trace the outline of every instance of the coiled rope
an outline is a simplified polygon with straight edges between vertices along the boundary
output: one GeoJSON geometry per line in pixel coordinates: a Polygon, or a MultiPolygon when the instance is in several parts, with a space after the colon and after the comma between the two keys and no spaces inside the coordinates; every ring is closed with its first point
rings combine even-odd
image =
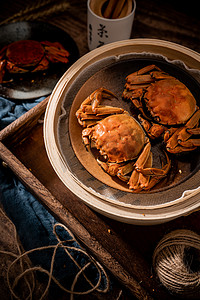
{"type": "Polygon", "coordinates": [[[200,299],[200,236],[192,231],[183,229],[173,231],[165,236],[163,238],[158,244],[154,252],[153,257],[153,263],[154,269],[163,285],[173,293],[177,295],[181,296],[185,299],[200,299]]]}
{"type": "MultiPolygon", "coordinates": [[[[70,294],[70,300],[74,300],[74,295],[81,295],[88,294],[94,291],[104,293],[108,292],[110,283],[108,276],[103,267],[90,255],[84,249],[68,245],[72,242],[78,243],[71,231],[63,224],[58,223],[53,226],[53,232],[57,239],[57,244],[37,248],[24,252],[22,252],[18,242],[16,228],[12,222],[15,242],[17,246],[18,254],[6,251],[0,250],[0,254],[9,255],[14,259],[7,269],[7,282],[10,293],[13,298],[21,300],[20,291],[24,293],[24,291],[17,289],[21,281],[23,281],[26,296],[25,300],[33,299],[34,293],[37,289],[36,284],[36,272],[38,272],[46,274],[48,279],[45,290],[40,292],[41,294],[37,300],[43,300],[47,295],[52,281],[63,291],[70,294]],[[61,248],[64,250],[67,256],[71,259],[78,270],[72,282],[70,289],[63,286],[53,275],[56,252],[61,248]],[[53,249],[53,253],[51,259],[50,269],[46,270],[40,266],[31,266],[27,260],[27,256],[32,253],[44,251],[48,251],[49,249],[53,249]],[[76,291],[75,288],[81,276],[83,276],[90,288],[83,291],[76,291]],[[95,270],[97,275],[95,284],[90,280],[86,274],[87,269],[92,266],[95,270]],[[70,238],[71,239],[62,241],[56,231],[61,228],[66,231],[70,238]],[[74,258],[71,254],[72,250],[75,256],[80,253],[85,259],[85,265],[81,266],[74,258]],[[19,274],[12,281],[12,272],[13,268],[17,269],[19,274]]],[[[1,214],[10,221],[3,211],[4,210],[0,209],[1,214]]]]}

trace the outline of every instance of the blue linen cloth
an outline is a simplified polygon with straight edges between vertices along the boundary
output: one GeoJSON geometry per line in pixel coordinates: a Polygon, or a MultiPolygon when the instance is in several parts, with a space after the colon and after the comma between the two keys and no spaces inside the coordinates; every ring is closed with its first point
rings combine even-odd
{"type": "MultiPolygon", "coordinates": [[[[56,222],[55,218],[40,204],[38,200],[34,198],[32,194],[26,190],[26,189],[14,174],[9,169],[4,167],[0,163],[0,200],[8,216],[16,227],[21,243],[26,251],[38,247],[57,244],[56,236],[53,233],[53,227],[56,222]]],[[[0,97],[0,129],[2,129],[43,100],[44,97],[31,101],[24,101],[16,102],[0,97]]],[[[59,249],[56,256],[53,275],[61,282],[65,282],[65,288],[67,283],[67,289],[71,286],[72,281],[77,273],[78,269],[70,258],[65,254],[63,249],[59,249]]],[[[42,251],[33,253],[30,257],[34,265],[39,265],[49,271],[52,254],[52,251],[42,251]]],[[[83,266],[87,262],[87,258],[82,254],[72,250],[72,255],[79,264],[83,266]]],[[[99,274],[93,265],[88,272],[89,272],[94,284],[97,282],[99,274]]],[[[70,234],[61,228],[59,231],[62,240],[70,240],[71,238],[70,234]]],[[[82,247],[75,241],[68,241],[69,245],[78,249],[82,247]]],[[[81,284],[85,288],[86,281],[85,283],[83,277],[79,288],[81,288],[81,284]]],[[[104,277],[101,285],[105,284],[104,277]]]]}

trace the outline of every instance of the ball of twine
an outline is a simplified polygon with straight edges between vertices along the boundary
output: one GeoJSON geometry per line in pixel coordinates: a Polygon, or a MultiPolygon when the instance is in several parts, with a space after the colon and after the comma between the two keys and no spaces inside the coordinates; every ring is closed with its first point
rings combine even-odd
{"type": "Polygon", "coordinates": [[[163,237],[163,238],[158,244],[154,252],[153,257],[153,266],[159,278],[162,283],[170,292],[186,299],[200,299],[200,236],[192,231],[188,230],[175,230],[163,237]]]}

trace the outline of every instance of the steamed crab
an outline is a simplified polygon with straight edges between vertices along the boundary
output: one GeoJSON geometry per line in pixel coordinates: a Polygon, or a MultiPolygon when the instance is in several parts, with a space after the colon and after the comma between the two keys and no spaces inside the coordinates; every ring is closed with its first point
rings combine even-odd
{"type": "Polygon", "coordinates": [[[200,146],[200,139],[196,136],[200,134],[199,120],[200,118],[200,111],[194,97],[186,86],[177,79],[162,71],[161,69],[154,65],[149,65],[127,76],[126,81],[125,88],[123,92],[123,98],[131,100],[137,109],[139,109],[141,113],[138,117],[141,122],[149,137],[153,139],[159,137],[164,133],[164,143],[165,141],[167,151],[174,153],[179,153],[185,151],[191,151],[200,146]]]}
{"type": "Polygon", "coordinates": [[[99,105],[103,100],[108,99],[117,98],[111,91],[100,87],[84,100],[76,113],[77,120],[83,128],[82,135],[83,142],[88,150],[91,151],[91,143],[99,152],[99,157],[97,160],[98,164],[111,176],[117,176],[122,180],[128,183],[130,189],[137,191],[141,191],[143,189],[150,189],[167,174],[170,168],[170,162],[167,155],[167,162],[161,169],[152,167],[152,160],[151,145],[149,140],[141,126],[128,112],[118,107],[99,105]]]}
{"type": "Polygon", "coordinates": [[[55,63],[56,62],[68,63],[68,59],[69,53],[59,42],[54,42],[44,41],[40,42],[33,40],[19,40],[8,45],[2,48],[0,52],[0,83],[4,82],[3,81],[4,76],[6,69],[10,73],[19,73],[34,72],[48,69],[49,65],[49,62],[55,63]]]}

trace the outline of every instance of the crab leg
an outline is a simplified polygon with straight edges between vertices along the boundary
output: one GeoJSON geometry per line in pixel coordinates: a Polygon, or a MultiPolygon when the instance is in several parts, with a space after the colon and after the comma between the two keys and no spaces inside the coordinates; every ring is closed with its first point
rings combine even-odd
{"type": "Polygon", "coordinates": [[[131,175],[131,177],[128,183],[129,185],[129,189],[135,190],[135,191],[137,190],[138,191],[142,189],[139,189],[139,172],[138,172],[135,170],[134,170],[131,175]]]}
{"type": "Polygon", "coordinates": [[[147,167],[142,170],[139,170],[142,172],[143,176],[147,176],[148,173],[150,178],[149,180],[143,188],[144,189],[149,190],[154,186],[165,176],[166,176],[170,169],[171,165],[171,163],[168,156],[167,157],[167,153],[165,153],[167,159],[167,163],[162,167],[162,169],[151,168],[147,167]]]}
{"type": "Polygon", "coordinates": [[[112,176],[116,176],[118,172],[120,165],[121,164],[115,163],[108,163],[104,162],[99,159],[97,159],[98,164],[102,167],[102,169],[110,175],[112,176]]]}
{"type": "Polygon", "coordinates": [[[90,114],[99,116],[98,115],[110,114],[119,113],[123,113],[124,111],[124,109],[118,107],[106,106],[100,106],[95,109],[95,113],[92,107],[90,106],[92,105],[84,105],[82,109],[77,111],[77,114],[79,117],[82,112],[86,114],[84,115],[90,114]]]}
{"type": "Polygon", "coordinates": [[[6,65],[6,69],[11,73],[25,73],[29,72],[28,70],[18,67],[14,64],[11,62],[7,61],[6,65]]]}
{"type": "MultiPolygon", "coordinates": [[[[198,145],[198,138],[196,142],[195,143],[194,139],[189,140],[189,139],[193,133],[199,134],[200,130],[199,128],[192,128],[198,125],[200,116],[200,110],[197,110],[187,123],[186,122],[185,126],[178,129],[173,129],[170,131],[174,133],[171,136],[167,141],[166,146],[167,150],[172,153],[178,153],[184,151],[191,151],[195,149],[198,145]],[[187,143],[185,142],[188,141],[187,143]]],[[[167,137],[167,133],[166,132],[164,139],[165,142],[167,138],[170,134],[170,132],[167,137]]]]}
{"type": "Polygon", "coordinates": [[[134,83],[134,85],[143,84],[145,84],[153,82],[156,80],[163,79],[173,78],[173,77],[166,73],[162,71],[158,67],[154,65],[150,65],[136,72],[129,74],[126,78],[127,81],[130,85],[133,81],[134,83]],[[145,73],[150,73],[145,75],[144,75],[145,73]],[[154,69],[158,71],[153,71],[154,69]],[[151,71],[153,72],[150,72],[151,71]]]}
{"type": "Polygon", "coordinates": [[[164,71],[153,71],[155,72],[151,72],[150,74],[154,80],[168,79],[173,78],[173,77],[168,74],[163,72],[164,71]]]}
{"type": "Polygon", "coordinates": [[[131,82],[134,82],[134,85],[139,85],[141,84],[154,82],[154,80],[150,74],[144,75],[138,75],[131,74],[127,76],[127,82],[131,84],[131,82]]]}
{"type": "Polygon", "coordinates": [[[134,162],[130,162],[124,165],[125,166],[120,167],[117,173],[117,176],[122,180],[128,182],[130,178],[130,176],[125,176],[128,174],[133,171],[134,167],[134,162]]]}
{"type": "Polygon", "coordinates": [[[176,129],[174,133],[172,135],[167,141],[166,146],[167,151],[168,151],[172,153],[177,153],[173,151],[177,151],[175,149],[178,145],[178,138],[179,132],[183,129],[181,128],[177,129],[176,129]]]}
{"type": "Polygon", "coordinates": [[[189,140],[181,142],[180,143],[181,146],[184,147],[188,148],[192,148],[192,149],[200,146],[200,139],[189,139],[189,140]]]}
{"type": "Polygon", "coordinates": [[[129,78],[127,79],[131,78],[128,76],[135,75],[142,75],[152,70],[156,69],[160,71],[161,71],[161,69],[155,65],[153,64],[151,65],[149,65],[137,71],[132,73],[126,77],[126,79],[129,78]]]}
{"type": "Polygon", "coordinates": [[[147,87],[150,85],[146,84],[141,85],[143,84],[141,84],[139,85],[134,82],[134,84],[126,82],[128,83],[125,84],[125,88],[132,91],[137,90],[138,90],[138,88],[142,89],[147,87]]]}
{"type": "MultiPolygon", "coordinates": [[[[135,169],[132,173],[129,182],[129,188],[132,189],[137,192],[141,191],[141,190],[146,188],[149,184],[150,177],[149,175],[145,175],[141,173],[140,173],[135,169]]],[[[152,165],[152,153],[150,153],[150,154],[145,164],[144,163],[144,168],[153,166],[152,165]]]]}
{"type": "MultiPolygon", "coordinates": [[[[139,180],[140,186],[142,189],[146,189],[149,185],[150,177],[150,175],[144,175],[143,173],[139,173],[139,180]]],[[[147,161],[144,166],[144,168],[148,168],[152,167],[152,154],[151,152],[147,161]]]]}
{"type": "Polygon", "coordinates": [[[86,105],[91,104],[97,92],[97,90],[96,90],[88,96],[81,104],[80,109],[81,109],[86,105]]]}
{"type": "Polygon", "coordinates": [[[169,158],[166,152],[165,153],[167,161],[167,162],[162,169],[155,168],[149,167],[151,168],[147,168],[139,169],[138,171],[145,175],[149,175],[157,177],[161,177],[166,176],[166,175],[169,171],[171,166],[171,163],[169,158]]]}
{"type": "MultiPolygon", "coordinates": [[[[152,154],[150,151],[148,158],[143,166],[134,170],[132,174],[129,183],[130,190],[131,189],[138,191],[142,189],[150,189],[156,184],[165,176],[167,175],[170,169],[171,165],[171,163],[167,153],[165,153],[167,161],[167,163],[160,169],[156,168],[152,168],[152,154]]],[[[141,160],[141,163],[145,162],[141,160]]],[[[148,150],[148,148],[145,149],[148,150]]]]}
{"type": "Polygon", "coordinates": [[[148,139],[147,140],[147,141],[146,145],[143,150],[136,162],[135,165],[136,170],[139,170],[143,168],[150,154],[151,145],[148,139]]]}
{"type": "Polygon", "coordinates": [[[93,129],[91,128],[85,128],[82,132],[82,138],[83,142],[86,147],[90,145],[90,137],[92,133],[93,129]]]}
{"type": "Polygon", "coordinates": [[[177,131],[177,128],[171,127],[171,128],[166,130],[164,134],[164,142],[167,143],[167,142],[172,135],[177,131]]]}
{"type": "MultiPolygon", "coordinates": [[[[122,163],[123,164],[117,163],[102,162],[100,159],[97,159],[98,164],[102,167],[104,171],[108,173],[108,174],[112,176],[116,176],[120,179],[125,182],[128,182],[130,178],[130,176],[125,176],[128,174],[133,171],[134,167],[134,162],[130,162],[126,164],[122,163]]],[[[140,174],[138,172],[138,178],[140,174]]]]}
{"type": "Polygon", "coordinates": [[[186,129],[188,130],[186,131],[192,135],[199,135],[200,133],[200,128],[194,128],[190,129],[186,129]]]}
{"type": "Polygon", "coordinates": [[[188,148],[181,145],[177,146],[175,148],[171,149],[172,148],[167,149],[168,151],[169,152],[175,154],[183,152],[192,151],[196,149],[196,147],[192,146],[193,147],[188,147],[188,148]]]}
{"type": "Polygon", "coordinates": [[[128,100],[132,98],[132,91],[128,91],[127,89],[124,89],[122,95],[123,98],[128,100]]]}
{"type": "Polygon", "coordinates": [[[178,142],[186,141],[191,135],[188,130],[189,129],[191,129],[197,125],[199,121],[200,117],[200,110],[198,109],[193,115],[190,119],[185,125],[179,133],[178,138],[178,142]]]}
{"type": "Polygon", "coordinates": [[[137,88],[137,86],[141,88],[144,88],[148,86],[147,84],[154,82],[156,81],[154,80],[168,79],[173,78],[173,77],[163,72],[151,72],[150,74],[142,75],[134,75],[132,74],[128,75],[127,80],[127,84],[124,86],[127,87],[129,89],[133,90],[137,88]]]}
{"type": "Polygon", "coordinates": [[[96,90],[89,96],[83,101],[80,107],[76,112],[76,116],[80,125],[84,127],[91,126],[96,124],[98,120],[100,120],[108,115],[124,113],[124,109],[117,107],[99,105],[100,102],[105,99],[109,99],[109,100],[114,97],[117,98],[112,92],[108,90],[103,88],[100,88],[96,90]]]}
{"type": "Polygon", "coordinates": [[[101,118],[94,120],[96,119],[89,119],[85,120],[77,119],[80,125],[84,128],[93,126],[97,124],[97,123],[100,119],[101,118]]]}
{"type": "Polygon", "coordinates": [[[54,42],[44,41],[40,43],[43,45],[43,46],[45,50],[46,56],[47,57],[49,61],[54,62],[58,62],[67,63],[69,62],[68,58],[70,54],[59,42],[54,42]]]}
{"type": "Polygon", "coordinates": [[[99,88],[89,95],[82,103],[80,107],[81,108],[83,108],[85,105],[92,104],[93,111],[96,107],[97,107],[104,97],[106,99],[111,99],[112,97],[117,98],[115,94],[108,90],[103,88],[99,88]]]}
{"type": "Polygon", "coordinates": [[[147,143],[142,152],[137,160],[135,164],[135,169],[132,173],[129,182],[129,188],[134,190],[138,189],[139,185],[139,174],[138,170],[142,169],[146,163],[150,155],[151,144],[150,143],[148,139],[147,138],[147,143]]]}
{"type": "Polygon", "coordinates": [[[93,112],[94,110],[96,113],[96,110],[95,110],[98,106],[104,97],[106,99],[111,99],[113,97],[117,99],[116,95],[110,91],[106,89],[102,88],[101,87],[98,91],[97,89],[96,97],[94,97],[92,105],[93,112]]]}
{"type": "Polygon", "coordinates": [[[31,71],[33,72],[42,71],[48,69],[49,67],[49,62],[45,56],[43,58],[39,63],[36,68],[31,71]]]}
{"type": "Polygon", "coordinates": [[[140,157],[135,164],[131,162],[120,168],[117,174],[117,175],[121,180],[126,181],[129,179],[129,188],[138,191],[148,186],[149,179],[150,177],[149,175],[145,175],[137,171],[136,168],[133,170],[136,164],[136,163],[142,167],[143,166],[144,168],[153,166],[152,165],[152,156],[150,151],[151,147],[149,141],[148,141],[140,157]],[[131,173],[129,172],[133,171],[130,178],[125,174],[127,174],[131,173]]]}
{"type": "Polygon", "coordinates": [[[144,113],[142,104],[140,99],[136,99],[133,97],[132,96],[131,100],[135,107],[141,111],[141,113],[144,113]]]}
{"type": "Polygon", "coordinates": [[[89,107],[85,109],[86,106],[84,106],[83,109],[79,109],[76,113],[76,116],[80,125],[84,127],[90,126],[96,124],[98,120],[102,120],[105,117],[109,115],[116,114],[121,114],[125,111],[123,109],[115,107],[108,106],[104,106],[96,108],[96,114],[93,112],[91,106],[87,106],[89,107]]]}
{"type": "MultiPolygon", "coordinates": [[[[160,181],[161,177],[156,176],[152,176],[147,187],[146,186],[146,190],[149,190],[153,187],[160,181]]],[[[168,166],[166,164],[163,168],[164,171],[166,167],[167,170],[168,166]]]]}

